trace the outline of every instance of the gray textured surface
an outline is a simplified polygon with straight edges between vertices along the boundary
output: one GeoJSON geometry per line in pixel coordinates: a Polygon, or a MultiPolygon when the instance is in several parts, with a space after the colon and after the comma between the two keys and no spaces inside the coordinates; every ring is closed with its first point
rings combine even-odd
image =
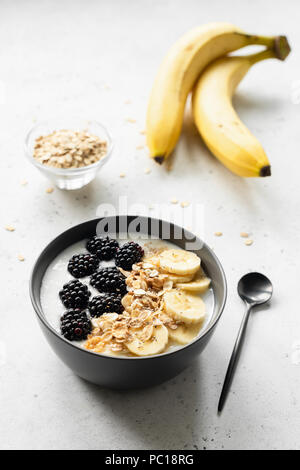
{"type": "Polygon", "coordinates": [[[12,224],[17,228],[13,234],[1,229],[1,285],[5,284],[1,298],[0,376],[1,384],[0,448],[118,449],[149,448],[226,448],[299,448],[299,401],[300,379],[296,347],[300,342],[299,313],[297,298],[299,274],[299,132],[299,54],[300,32],[298,26],[300,4],[290,0],[288,11],[283,15],[280,1],[223,2],[171,1],[98,1],[22,2],[2,0],[0,6],[0,76],[2,95],[0,109],[1,225],[12,224]],[[96,216],[97,205],[104,202],[117,203],[118,196],[128,194],[130,203],[166,203],[172,197],[204,204],[205,237],[223,262],[229,281],[229,297],[227,307],[214,337],[198,363],[171,382],[152,390],[120,393],[100,390],[75,377],[53,354],[41,335],[28,298],[28,278],[33,263],[40,251],[51,238],[71,225],[96,216]],[[236,98],[236,104],[242,116],[263,144],[272,161],[273,177],[265,180],[243,180],[232,175],[210,156],[191,126],[187,125],[174,160],[173,172],[168,173],[149,162],[144,151],[135,148],[143,142],[144,116],[148,93],[162,54],[179,35],[194,25],[213,20],[231,20],[246,29],[264,34],[287,33],[294,50],[287,63],[272,62],[259,64],[244,81],[236,98]],[[113,158],[90,186],[81,191],[45,193],[49,183],[25,161],[22,146],[25,132],[36,121],[59,113],[84,116],[101,120],[113,132],[117,145],[113,158]],[[217,399],[242,312],[242,305],[236,294],[236,284],[240,275],[249,270],[263,270],[274,282],[274,299],[271,307],[254,314],[250,323],[246,346],[225,410],[221,417],[216,416],[217,399]],[[247,248],[238,234],[243,230],[251,231],[254,245],[247,248]],[[222,238],[216,238],[212,235],[217,229],[225,232],[222,238]],[[20,252],[27,259],[22,263],[16,258],[20,252]],[[137,119],[136,124],[125,122],[127,117],[137,119]],[[153,169],[150,175],[143,174],[146,167],[153,169]],[[28,186],[19,185],[22,179],[28,179],[28,186]],[[124,179],[118,178],[121,171],[127,173],[124,179]]]}

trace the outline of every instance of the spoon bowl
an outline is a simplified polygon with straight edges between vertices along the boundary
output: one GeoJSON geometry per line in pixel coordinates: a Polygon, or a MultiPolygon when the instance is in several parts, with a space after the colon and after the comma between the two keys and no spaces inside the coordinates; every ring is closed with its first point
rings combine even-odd
{"type": "Polygon", "coordinates": [[[272,296],[273,291],[273,287],[271,281],[267,277],[260,273],[256,272],[252,272],[245,275],[241,278],[238,284],[238,293],[241,298],[247,303],[251,305],[258,305],[263,304],[270,300],[272,296]]]}

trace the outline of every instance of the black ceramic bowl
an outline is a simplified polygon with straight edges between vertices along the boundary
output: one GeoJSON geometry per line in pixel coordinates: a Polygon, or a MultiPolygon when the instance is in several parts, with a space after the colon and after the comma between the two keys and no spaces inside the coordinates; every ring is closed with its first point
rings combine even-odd
{"type": "MultiPolygon", "coordinates": [[[[192,363],[195,358],[202,352],[212,335],[225,306],[227,291],[225,275],[220,262],[210,248],[189,232],[184,232],[179,240],[178,237],[179,227],[168,222],[146,217],[139,217],[143,222],[143,226],[148,228],[145,233],[150,233],[150,225],[154,222],[160,238],[166,239],[182,248],[186,248],[186,242],[192,240],[198,242],[200,249],[193,250],[201,259],[202,265],[206,273],[212,280],[212,286],[214,294],[214,310],[211,320],[200,336],[189,344],[177,350],[150,357],[110,357],[85,350],[76,345],[76,342],[70,342],[65,339],[47,322],[41,305],[40,294],[43,277],[48,266],[62,251],[72,244],[91,237],[95,235],[98,222],[104,219],[95,219],[76,226],[64,232],[52,241],[43,251],[35,263],[30,281],[30,294],[32,303],[42,330],[51,347],[61,360],[79,376],[100,386],[115,389],[126,389],[152,386],[163,382],[175,376],[192,363]],[[169,231],[168,238],[164,237],[169,231]]],[[[105,218],[116,223],[116,233],[121,232],[138,218],[135,216],[118,216],[105,218]]]]}

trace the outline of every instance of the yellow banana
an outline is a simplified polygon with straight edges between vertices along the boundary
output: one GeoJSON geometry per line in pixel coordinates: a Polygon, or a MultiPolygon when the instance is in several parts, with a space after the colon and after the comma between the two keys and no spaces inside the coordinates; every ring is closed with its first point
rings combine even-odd
{"type": "Polygon", "coordinates": [[[175,43],[160,66],[151,94],[148,107],[146,124],[147,144],[149,148],[151,157],[155,159],[158,163],[162,163],[170,154],[175,147],[181,131],[185,104],[188,96],[201,72],[212,61],[230,52],[252,44],[264,45],[275,50],[279,58],[283,59],[289,50],[288,44],[285,37],[270,37],[251,35],[245,33],[233,25],[226,23],[211,23],[194,29],[188,32],[175,43]]]}
{"type": "Polygon", "coordinates": [[[256,54],[240,57],[227,57],[219,59],[207,67],[199,79],[194,89],[192,102],[194,119],[197,127],[204,141],[213,154],[228,168],[237,175],[248,177],[269,176],[271,172],[269,161],[261,145],[241,121],[232,105],[232,96],[237,86],[253,64],[265,59],[277,57],[273,50],[266,50],[256,54]]]}
{"type": "Polygon", "coordinates": [[[169,338],[174,341],[180,344],[184,345],[190,343],[199,333],[202,327],[203,323],[204,317],[198,323],[186,325],[183,323],[179,325],[178,325],[176,329],[174,329],[167,327],[169,334],[169,338]]]}
{"type": "Polygon", "coordinates": [[[176,289],[172,289],[164,293],[164,297],[163,295],[165,309],[166,313],[176,320],[188,324],[192,324],[197,323],[204,320],[205,314],[205,304],[202,299],[198,296],[184,293],[182,290],[176,289]]]}
{"type": "Polygon", "coordinates": [[[160,255],[160,267],[165,271],[171,274],[180,275],[188,275],[195,274],[199,270],[201,261],[199,257],[195,253],[180,249],[169,249],[164,251],[160,255]]]}

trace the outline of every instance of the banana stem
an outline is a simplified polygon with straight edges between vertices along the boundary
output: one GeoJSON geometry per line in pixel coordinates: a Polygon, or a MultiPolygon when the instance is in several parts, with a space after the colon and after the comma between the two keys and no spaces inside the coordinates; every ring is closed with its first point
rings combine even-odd
{"type": "Polygon", "coordinates": [[[290,53],[291,49],[286,36],[275,36],[271,37],[267,36],[245,35],[249,44],[265,45],[269,49],[273,50],[276,58],[280,60],[285,60],[290,53]]]}
{"type": "Polygon", "coordinates": [[[262,61],[271,58],[277,58],[277,55],[274,49],[266,49],[257,53],[252,54],[248,56],[247,57],[251,65],[252,65],[260,61],[262,61]]]}
{"type": "Polygon", "coordinates": [[[276,54],[276,57],[280,60],[284,61],[289,54],[291,50],[288,40],[286,36],[276,36],[274,40],[274,44],[273,48],[276,54]]]}

